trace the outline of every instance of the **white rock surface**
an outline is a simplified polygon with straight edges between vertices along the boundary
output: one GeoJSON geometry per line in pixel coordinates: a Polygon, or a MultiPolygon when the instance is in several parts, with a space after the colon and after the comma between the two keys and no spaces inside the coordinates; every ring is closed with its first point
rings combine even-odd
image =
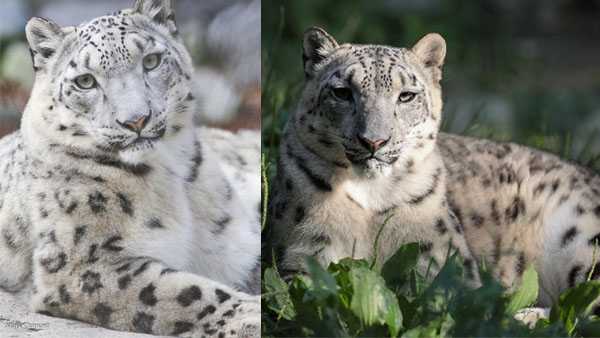
{"type": "Polygon", "coordinates": [[[205,124],[213,124],[226,123],[232,120],[236,115],[240,102],[240,98],[233,84],[222,74],[217,71],[207,67],[197,67],[194,76],[194,87],[195,95],[198,99],[197,101],[198,121],[205,124]]]}
{"type": "Polygon", "coordinates": [[[222,60],[227,77],[239,88],[260,83],[261,79],[261,0],[254,0],[249,3],[240,2],[220,12],[208,26],[206,34],[206,45],[214,56],[222,60]]]}
{"type": "Polygon", "coordinates": [[[543,319],[548,319],[550,315],[550,308],[530,307],[532,308],[525,308],[518,311],[514,316],[515,319],[522,322],[531,328],[534,328],[538,320],[543,319]]]}
{"type": "Polygon", "coordinates": [[[19,338],[23,337],[46,338],[148,338],[156,336],[115,331],[97,327],[85,323],[52,317],[30,312],[24,302],[19,298],[7,293],[0,291],[0,337],[5,338],[19,338]]]}

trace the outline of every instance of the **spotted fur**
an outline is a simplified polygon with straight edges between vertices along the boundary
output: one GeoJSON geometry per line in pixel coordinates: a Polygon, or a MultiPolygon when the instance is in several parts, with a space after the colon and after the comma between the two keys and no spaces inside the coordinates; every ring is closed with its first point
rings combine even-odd
{"type": "Polygon", "coordinates": [[[278,174],[270,211],[276,230],[274,237],[280,253],[282,268],[290,270],[302,270],[302,256],[313,255],[325,264],[347,256],[387,259],[404,242],[419,241],[427,259],[432,256],[438,263],[449,242],[463,255],[467,270],[474,266],[473,259],[492,268],[496,276],[509,288],[517,285],[526,267],[532,264],[540,274],[540,306],[549,306],[563,290],[587,279],[600,277],[600,270],[594,264],[594,251],[600,240],[600,177],[586,168],[563,161],[554,155],[511,143],[500,143],[439,132],[442,110],[440,79],[445,52],[445,41],[437,34],[427,35],[411,49],[338,43],[322,29],[314,28],[307,31],[304,40],[304,57],[306,84],[298,108],[287,123],[282,143],[278,174]],[[378,251],[373,252],[373,243],[380,226],[391,215],[382,233],[378,251]]]}
{"type": "MultiPolygon", "coordinates": [[[[451,251],[456,250],[468,261],[473,261],[461,224],[450,208],[446,193],[447,170],[435,144],[441,119],[440,67],[445,53],[444,41],[437,35],[428,35],[411,50],[381,46],[339,44],[322,29],[314,28],[307,31],[303,42],[306,83],[299,106],[286,125],[282,142],[277,181],[273,188],[274,196],[270,208],[272,222],[276,225],[274,237],[282,256],[282,269],[286,271],[303,270],[302,262],[305,255],[312,255],[324,264],[350,256],[383,261],[391,256],[402,243],[420,241],[424,255],[419,267],[433,275],[444,262],[451,251]],[[383,147],[372,152],[375,140],[383,147]],[[374,242],[380,230],[378,246],[374,252],[374,242]]],[[[478,283],[476,265],[472,263],[467,272],[474,284],[478,283]]]]}
{"type": "Polygon", "coordinates": [[[165,0],[138,0],[133,9],[98,18],[79,26],[62,28],[45,19],[33,18],[26,27],[36,73],[35,84],[19,131],[0,140],[0,287],[6,291],[29,293],[33,310],[51,315],[77,319],[111,328],[163,335],[233,337],[241,330],[259,329],[260,303],[258,298],[239,291],[254,285],[260,244],[257,208],[261,196],[247,191],[259,191],[259,135],[255,132],[230,133],[206,128],[196,129],[192,125],[194,98],[190,93],[191,60],[178,35],[170,2],[165,0]],[[76,79],[85,74],[93,75],[95,86],[83,89],[76,79]],[[146,55],[160,54],[159,63],[151,69],[145,68],[146,55]],[[147,116],[139,126],[125,121],[140,121],[139,116],[147,116]]]}

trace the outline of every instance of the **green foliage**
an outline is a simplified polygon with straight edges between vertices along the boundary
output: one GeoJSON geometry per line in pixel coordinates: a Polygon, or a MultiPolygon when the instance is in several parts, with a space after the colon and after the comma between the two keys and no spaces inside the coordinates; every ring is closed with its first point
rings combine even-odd
{"type": "Polygon", "coordinates": [[[519,310],[534,304],[538,294],[538,277],[533,267],[529,267],[524,274],[521,286],[512,293],[507,290],[485,270],[481,269],[482,285],[477,288],[469,287],[463,276],[463,264],[457,255],[450,256],[438,275],[430,282],[425,282],[416,270],[418,245],[411,243],[401,247],[384,265],[380,272],[365,260],[347,258],[323,268],[312,257],[306,260],[308,275],[295,275],[286,283],[274,268],[266,268],[264,272],[263,295],[263,335],[275,337],[299,336],[314,337],[371,337],[375,336],[406,337],[487,336],[525,337],[587,336],[600,334],[600,320],[589,313],[591,306],[600,296],[600,282],[587,282],[564,292],[553,306],[550,318],[541,320],[532,328],[514,319],[514,314],[519,310]],[[414,287],[415,280],[420,280],[421,287],[414,287]]]}
{"type": "Polygon", "coordinates": [[[352,311],[361,321],[364,326],[387,325],[390,336],[396,337],[402,325],[402,316],[398,302],[393,292],[386,287],[385,280],[376,272],[365,267],[350,270],[350,277],[353,293],[350,307],[352,311]]]}
{"type": "Polygon", "coordinates": [[[509,303],[507,308],[507,312],[514,315],[518,310],[534,305],[538,297],[539,288],[538,283],[538,276],[533,266],[531,266],[527,269],[526,269],[522,277],[521,283],[518,289],[512,296],[509,303]]]}
{"type": "Polygon", "coordinates": [[[280,277],[276,270],[272,269],[267,269],[264,274],[262,282],[263,292],[263,296],[268,297],[272,300],[269,304],[266,304],[270,310],[277,314],[277,319],[282,318],[288,320],[292,320],[296,315],[296,313],[289,297],[289,287],[280,277]]]}
{"type": "Polygon", "coordinates": [[[390,258],[384,264],[381,272],[382,276],[389,284],[394,289],[401,287],[404,283],[409,271],[416,266],[419,255],[419,245],[416,243],[412,243],[403,246],[390,258]]]}
{"type": "MultiPolygon", "coordinates": [[[[550,316],[550,321],[561,322],[565,327],[568,333],[571,335],[575,332],[582,317],[589,314],[590,309],[593,302],[600,298],[600,281],[589,281],[578,285],[572,289],[568,290],[561,295],[557,303],[552,308],[550,316]]],[[[596,335],[600,334],[600,331],[596,331],[596,335]]]]}

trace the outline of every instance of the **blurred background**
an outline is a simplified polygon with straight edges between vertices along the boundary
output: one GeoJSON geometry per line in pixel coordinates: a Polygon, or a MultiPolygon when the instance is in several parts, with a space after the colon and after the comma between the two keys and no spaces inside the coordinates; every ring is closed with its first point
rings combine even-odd
{"type": "Polygon", "coordinates": [[[480,0],[392,0],[370,1],[330,1],[308,0],[303,1],[263,0],[262,31],[263,143],[268,154],[275,156],[281,128],[297,101],[303,78],[301,55],[301,42],[303,31],[314,24],[323,27],[339,41],[410,47],[427,32],[438,32],[446,38],[448,51],[444,69],[443,87],[445,100],[443,128],[447,131],[502,140],[510,140],[551,151],[600,169],[600,0],[480,0]]]}
{"type": "MultiPolygon", "coordinates": [[[[196,64],[195,85],[196,95],[200,100],[198,110],[200,114],[197,122],[234,130],[241,128],[260,128],[260,78],[261,0],[171,0],[175,2],[178,27],[196,64]]],[[[27,102],[33,81],[33,73],[24,31],[25,24],[30,17],[37,16],[49,18],[62,26],[77,25],[90,19],[133,6],[134,0],[1,0],[0,5],[0,137],[16,129],[24,106],[27,102]]]]}

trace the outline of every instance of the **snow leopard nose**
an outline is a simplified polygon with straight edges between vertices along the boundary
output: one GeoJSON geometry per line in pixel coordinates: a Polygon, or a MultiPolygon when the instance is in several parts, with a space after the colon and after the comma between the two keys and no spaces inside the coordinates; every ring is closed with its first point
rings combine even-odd
{"type": "Polygon", "coordinates": [[[384,140],[384,139],[371,140],[359,134],[357,137],[360,143],[367,149],[371,151],[371,153],[374,153],[387,144],[390,138],[384,140]]]}
{"type": "Polygon", "coordinates": [[[129,130],[134,132],[140,134],[141,132],[146,126],[151,117],[151,113],[150,113],[146,115],[137,115],[123,122],[122,122],[117,119],[116,122],[122,127],[129,130]]]}

